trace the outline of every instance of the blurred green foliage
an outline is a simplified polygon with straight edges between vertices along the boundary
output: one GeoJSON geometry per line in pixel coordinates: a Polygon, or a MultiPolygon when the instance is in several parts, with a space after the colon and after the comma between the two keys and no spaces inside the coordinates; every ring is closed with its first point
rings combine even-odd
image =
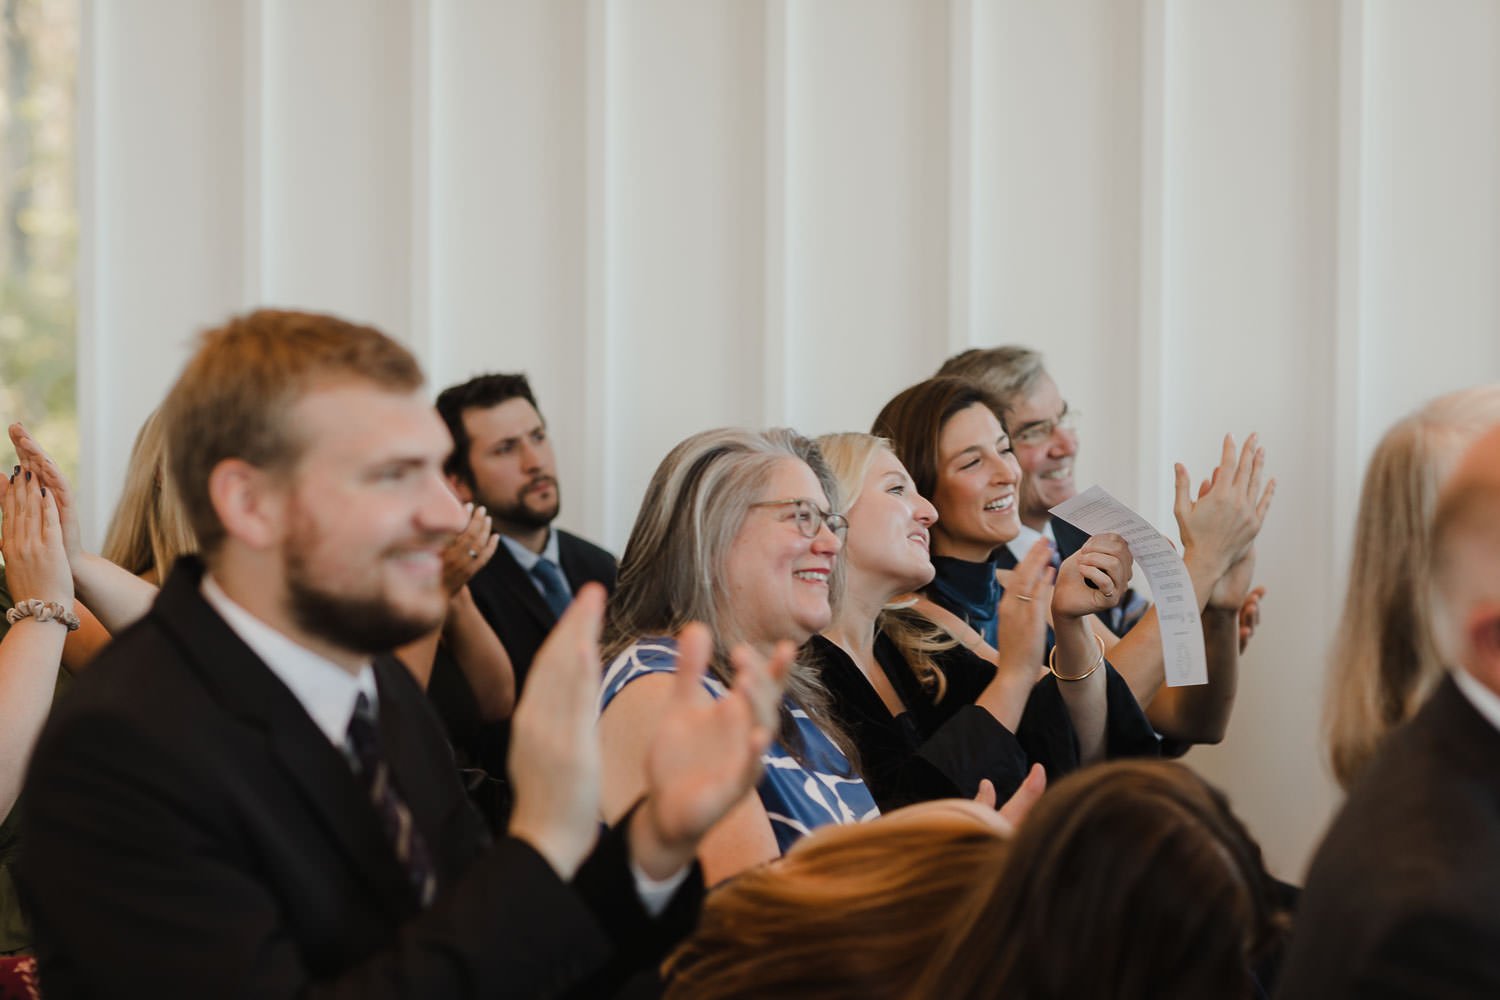
{"type": "MultiPolygon", "coordinates": [[[[76,91],[79,27],[78,0],[0,0],[0,209],[0,423],[23,420],[75,480],[79,453],[76,393],[76,263],[78,228],[76,205],[76,91]]],[[[0,454],[9,454],[8,443],[0,443],[0,454]]]]}

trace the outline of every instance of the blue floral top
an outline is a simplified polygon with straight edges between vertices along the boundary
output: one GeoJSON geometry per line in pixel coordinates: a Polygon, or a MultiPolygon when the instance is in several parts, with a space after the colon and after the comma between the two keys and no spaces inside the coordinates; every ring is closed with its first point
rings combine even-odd
{"type": "MultiPolygon", "coordinates": [[[[776,741],[762,755],[764,772],[757,789],[782,853],[817,826],[865,821],[880,814],[872,795],[862,779],[854,775],[848,760],[802,709],[791,703],[787,704],[799,730],[811,768],[803,766],[776,741]]],[[[600,703],[601,713],[624,687],[640,677],[657,673],[674,673],[677,656],[675,641],[667,638],[651,638],[640,641],[623,651],[605,673],[600,703]]],[[[720,700],[727,692],[723,684],[707,675],[702,682],[712,697],[720,700]]]]}

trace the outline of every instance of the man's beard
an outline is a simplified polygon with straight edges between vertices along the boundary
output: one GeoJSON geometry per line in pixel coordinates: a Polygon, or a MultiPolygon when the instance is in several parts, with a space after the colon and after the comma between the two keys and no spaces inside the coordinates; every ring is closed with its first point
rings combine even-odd
{"type": "Polygon", "coordinates": [[[366,596],[322,589],[309,570],[304,555],[308,546],[291,544],[286,553],[286,581],[291,615],[298,626],[309,634],[316,635],[348,651],[363,654],[388,652],[430,633],[441,624],[441,612],[434,616],[419,616],[399,610],[381,595],[366,596]]]}
{"type": "Polygon", "coordinates": [[[479,502],[484,505],[491,517],[497,522],[525,529],[546,529],[558,515],[560,508],[560,490],[554,477],[540,476],[528,483],[512,501],[492,502],[492,498],[478,497],[479,502]],[[525,497],[534,487],[543,482],[550,484],[555,498],[548,511],[540,511],[526,505],[525,497]]]}

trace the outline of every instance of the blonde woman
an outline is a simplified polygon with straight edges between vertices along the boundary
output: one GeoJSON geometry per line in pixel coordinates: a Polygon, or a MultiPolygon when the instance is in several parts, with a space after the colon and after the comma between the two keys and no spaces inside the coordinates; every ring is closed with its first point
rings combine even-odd
{"type": "Polygon", "coordinates": [[[1434,643],[1427,600],[1428,536],[1439,489],[1461,454],[1484,430],[1500,423],[1500,383],[1464,389],[1435,399],[1394,425],[1381,440],[1369,462],[1361,492],[1346,596],[1333,647],[1325,720],[1330,760],[1335,777],[1345,789],[1351,787],[1387,733],[1412,715],[1442,677],[1444,668],[1434,643]]]}
{"type": "Polygon", "coordinates": [[[166,458],[165,437],[159,409],[149,415],[139,431],[132,448],[123,492],[110,523],[101,552],[103,557],[153,585],[160,585],[164,576],[179,556],[197,551],[197,542],[183,513],[175,489],[171,488],[166,458]]]}

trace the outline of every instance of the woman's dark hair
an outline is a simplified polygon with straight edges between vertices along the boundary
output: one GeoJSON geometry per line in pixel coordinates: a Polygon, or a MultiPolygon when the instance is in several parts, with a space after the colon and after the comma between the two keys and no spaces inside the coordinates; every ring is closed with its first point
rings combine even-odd
{"type": "Polygon", "coordinates": [[[871,433],[889,440],[897,456],[911,475],[918,492],[929,499],[935,494],[939,466],[938,443],[943,428],[954,415],[975,404],[986,406],[1003,422],[999,402],[977,382],[954,376],[938,376],[905,389],[886,404],[876,418],[871,433]]]}
{"type": "Polygon", "coordinates": [[[1278,912],[1274,883],[1263,867],[1260,849],[1231,811],[1224,797],[1187,768],[1170,762],[1124,761],[1093,767],[1069,776],[1048,790],[1021,826],[995,885],[970,897],[962,932],[949,938],[928,970],[918,995],[951,998],[1008,998],[1088,1000],[1095,998],[1233,998],[1250,996],[1252,965],[1280,941],[1286,918],[1278,912]]]}

